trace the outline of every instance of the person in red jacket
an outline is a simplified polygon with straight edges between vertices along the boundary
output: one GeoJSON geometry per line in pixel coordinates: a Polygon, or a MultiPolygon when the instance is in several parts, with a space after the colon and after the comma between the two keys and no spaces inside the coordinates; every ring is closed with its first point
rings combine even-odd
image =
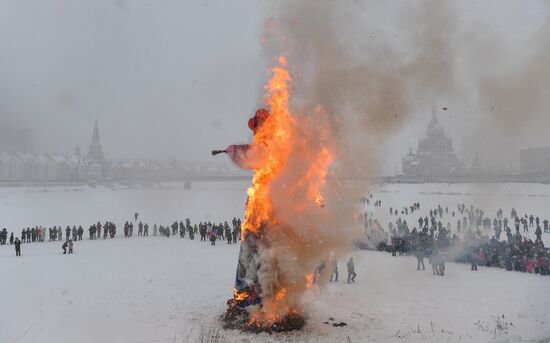
{"type": "Polygon", "coordinates": [[[528,259],[527,260],[526,272],[528,273],[533,273],[534,269],[534,267],[535,263],[533,258],[530,258],[528,259]]]}

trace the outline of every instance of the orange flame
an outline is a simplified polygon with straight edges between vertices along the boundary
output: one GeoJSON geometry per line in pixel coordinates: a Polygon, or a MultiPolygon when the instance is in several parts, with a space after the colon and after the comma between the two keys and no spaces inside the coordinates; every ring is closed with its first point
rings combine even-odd
{"type": "Polygon", "coordinates": [[[314,277],[313,273],[308,273],[310,274],[306,274],[305,276],[307,284],[307,288],[312,288],[313,286],[314,281],[314,277]]]}
{"type": "Polygon", "coordinates": [[[272,68],[273,76],[267,85],[268,101],[271,114],[263,124],[254,137],[252,146],[259,151],[256,157],[261,160],[258,164],[260,167],[254,170],[252,185],[248,190],[248,201],[245,212],[245,219],[243,225],[243,238],[246,231],[256,232],[263,222],[274,220],[272,213],[272,205],[269,195],[269,185],[273,178],[278,175],[292,151],[289,145],[290,140],[291,126],[294,120],[289,114],[288,107],[289,93],[288,84],[291,80],[289,73],[285,68],[287,59],[282,55],[279,59],[280,66],[272,68]]]}
{"type": "Polygon", "coordinates": [[[279,292],[276,293],[275,298],[276,300],[280,300],[283,299],[286,294],[287,291],[286,288],[282,288],[279,292]]]}
{"type": "Polygon", "coordinates": [[[243,301],[248,296],[248,292],[245,291],[241,292],[240,292],[236,289],[233,290],[234,296],[234,300],[236,300],[238,302],[243,301]]]}
{"type": "MultiPolygon", "coordinates": [[[[255,133],[251,147],[254,169],[252,184],[247,191],[248,196],[242,234],[244,239],[247,232],[256,233],[263,227],[269,234],[275,230],[281,230],[292,223],[280,222],[281,216],[276,213],[281,210],[282,202],[291,203],[293,212],[299,217],[307,211],[316,211],[316,216],[322,216],[327,202],[323,191],[328,173],[327,169],[334,160],[334,154],[326,142],[330,132],[320,124],[319,117],[325,115],[320,107],[309,116],[295,116],[289,110],[290,86],[292,80],[287,68],[287,59],[282,55],[278,59],[278,65],[271,69],[272,76],[266,87],[266,101],[271,113],[255,133]],[[273,204],[274,194],[278,195],[279,203],[273,204]]],[[[313,272],[305,275],[284,275],[268,286],[262,284],[262,306],[250,311],[250,323],[257,325],[269,325],[289,314],[298,312],[299,294],[308,288],[313,287],[313,272]]],[[[235,291],[234,297],[237,302],[242,295],[235,291]]],[[[285,232],[286,242],[293,233],[285,232]]]]}

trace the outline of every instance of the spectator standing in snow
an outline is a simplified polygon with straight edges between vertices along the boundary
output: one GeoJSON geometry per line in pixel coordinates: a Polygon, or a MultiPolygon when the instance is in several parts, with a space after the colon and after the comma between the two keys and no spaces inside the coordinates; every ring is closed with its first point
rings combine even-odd
{"type": "Polygon", "coordinates": [[[14,241],[16,256],[21,256],[21,240],[20,242],[19,238],[15,238],[15,243],[14,241]]]}
{"type": "Polygon", "coordinates": [[[211,234],[210,237],[211,245],[214,246],[217,238],[215,234],[211,234]]]}
{"type": "Polygon", "coordinates": [[[349,284],[351,280],[351,282],[355,282],[356,273],[355,272],[355,267],[353,257],[350,257],[349,261],[347,263],[347,271],[348,273],[347,282],[349,284]]]}
{"type": "Polygon", "coordinates": [[[476,271],[478,270],[477,266],[478,254],[476,250],[474,249],[469,256],[469,258],[471,265],[471,269],[472,271],[476,271]]]}

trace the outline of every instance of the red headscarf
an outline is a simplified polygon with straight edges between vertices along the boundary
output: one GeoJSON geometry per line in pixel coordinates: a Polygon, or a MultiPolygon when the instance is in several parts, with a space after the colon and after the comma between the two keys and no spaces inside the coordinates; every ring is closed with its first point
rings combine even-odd
{"type": "Polygon", "coordinates": [[[249,119],[248,124],[249,128],[254,131],[255,134],[256,132],[263,123],[269,116],[270,115],[267,109],[263,108],[259,108],[261,109],[258,109],[253,117],[249,119]]]}

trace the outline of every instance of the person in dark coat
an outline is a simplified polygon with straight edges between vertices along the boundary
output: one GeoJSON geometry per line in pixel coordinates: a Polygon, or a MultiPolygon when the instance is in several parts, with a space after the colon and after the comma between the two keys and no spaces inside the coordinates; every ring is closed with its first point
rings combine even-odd
{"type": "Polygon", "coordinates": [[[179,228],[179,232],[180,238],[185,238],[185,227],[183,226],[183,222],[180,222],[179,228]]]}
{"type": "Polygon", "coordinates": [[[143,234],[143,223],[141,222],[139,222],[138,227],[138,236],[142,236],[143,234]]]}
{"type": "Polygon", "coordinates": [[[203,224],[200,224],[200,240],[202,241],[206,241],[206,229],[203,224]]]}
{"type": "Polygon", "coordinates": [[[232,232],[233,244],[236,244],[237,242],[237,238],[238,232],[236,227],[235,227],[232,232]]]}
{"type": "Polygon", "coordinates": [[[181,238],[185,238],[185,232],[186,232],[184,223],[182,222],[184,221],[180,221],[179,224],[179,229],[181,238]]]}
{"type": "Polygon", "coordinates": [[[21,240],[20,242],[19,238],[15,238],[14,244],[15,248],[16,256],[21,256],[21,240]]]}
{"type": "Polygon", "coordinates": [[[230,229],[229,226],[226,226],[224,230],[225,230],[225,235],[228,244],[232,244],[233,237],[230,229]]]}
{"type": "Polygon", "coordinates": [[[77,238],[78,240],[82,240],[83,232],[84,234],[84,228],[83,230],[82,226],[79,226],[77,233],[77,238]]]}
{"type": "Polygon", "coordinates": [[[7,237],[8,233],[6,228],[5,227],[2,231],[0,237],[1,235],[1,241],[3,245],[5,245],[7,240],[7,237]]]}
{"type": "Polygon", "coordinates": [[[14,243],[14,233],[12,232],[10,236],[10,245],[14,243]]]}
{"type": "Polygon", "coordinates": [[[477,265],[478,255],[476,249],[472,249],[474,250],[470,253],[469,258],[471,265],[471,270],[473,271],[477,271],[477,265]]]}
{"type": "Polygon", "coordinates": [[[66,241],[62,244],[63,254],[66,254],[67,253],[68,241],[66,241]]]}
{"type": "Polygon", "coordinates": [[[347,271],[348,273],[347,282],[349,284],[351,280],[351,282],[355,282],[356,273],[355,272],[355,267],[353,257],[350,257],[349,261],[347,263],[347,271]]]}
{"type": "MultiPolygon", "coordinates": [[[[542,237],[542,232],[541,228],[537,222],[537,227],[535,231],[536,239],[535,243],[536,242],[542,242],[541,235],[542,237]]],[[[537,218],[538,220],[538,217],[537,218]]]]}

